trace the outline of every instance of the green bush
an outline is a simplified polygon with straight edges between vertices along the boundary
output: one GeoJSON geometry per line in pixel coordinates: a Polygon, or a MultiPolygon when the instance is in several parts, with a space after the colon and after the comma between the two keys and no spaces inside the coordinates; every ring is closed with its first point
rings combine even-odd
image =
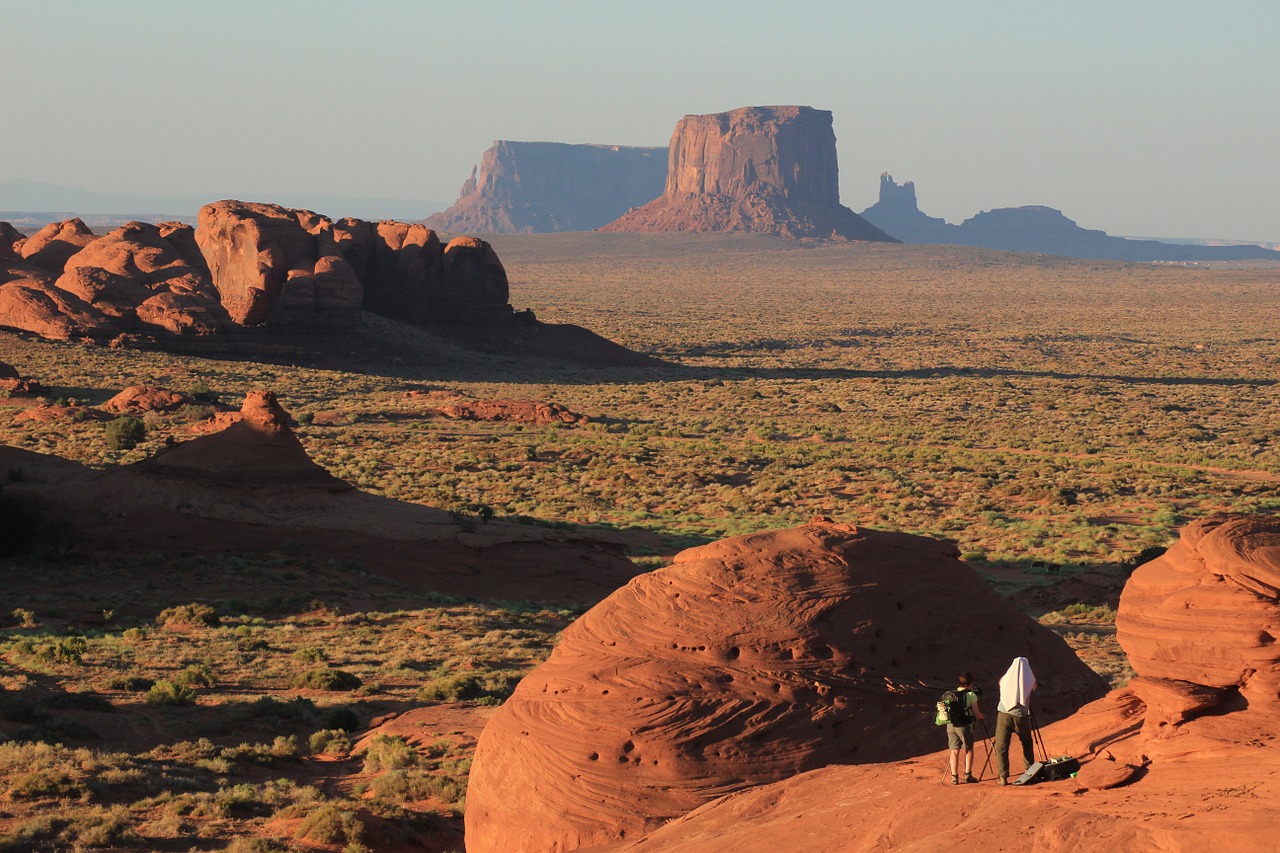
{"type": "Polygon", "coordinates": [[[353,811],[334,804],[325,804],[313,811],[300,822],[295,831],[295,837],[323,844],[358,843],[362,838],[364,829],[363,825],[353,811]]]}
{"type": "Polygon", "coordinates": [[[143,421],[135,417],[125,415],[108,422],[105,427],[107,444],[111,450],[130,450],[137,446],[146,437],[146,429],[143,421]]]}
{"type": "Polygon", "coordinates": [[[325,667],[306,671],[298,674],[291,680],[291,687],[298,689],[307,689],[331,691],[348,691],[353,690],[361,686],[362,682],[357,676],[345,671],[332,669],[325,667]]]}
{"type": "Polygon", "coordinates": [[[195,704],[196,698],[195,691],[189,687],[177,684],[170,680],[162,679],[154,684],[147,693],[146,700],[148,704],[160,706],[187,706],[195,704]]]}
{"type": "Polygon", "coordinates": [[[107,683],[108,689],[124,692],[142,692],[150,690],[156,684],[153,679],[135,675],[133,676],[117,676],[110,679],[107,683]]]}
{"type": "Polygon", "coordinates": [[[419,762],[419,755],[401,736],[377,735],[370,742],[365,753],[363,768],[364,773],[393,770],[414,766],[419,762]]]}
{"type": "Polygon", "coordinates": [[[324,729],[315,732],[308,738],[308,749],[313,754],[327,754],[341,757],[346,755],[350,752],[352,744],[346,732],[339,729],[324,729]]]}
{"type": "Polygon", "coordinates": [[[156,618],[157,625],[188,626],[203,626],[210,627],[218,625],[220,620],[214,608],[205,604],[194,602],[190,604],[177,606],[165,609],[156,618]]]}

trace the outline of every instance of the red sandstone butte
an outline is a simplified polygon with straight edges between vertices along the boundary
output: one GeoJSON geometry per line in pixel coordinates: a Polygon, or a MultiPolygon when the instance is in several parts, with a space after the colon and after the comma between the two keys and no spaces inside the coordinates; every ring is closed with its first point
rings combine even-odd
{"type": "Polygon", "coordinates": [[[796,238],[821,238],[897,242],[839,202],[837,157],[831,112],[804,106],[743,107],[726,113],[685,116],[677,125],[669,144],[667,184],[663,195],[604,226],[601,231],[751,231],[796,238]]]}
{"type": "MultiPolygon", "coordinates": [[[[947,542],[817,520],[799,528],[732,538],[677,554],[675,565],[633,579],[570,626],[550,658],[522,680],[485,729],[475,754],[467,796],[466,829],[468,853],[520,850],[575,850],[632,838],[722,796],[831,764],[893,761],[937,749],[940,735],[931,718],[938,694],[965,668],[991,688],[1015,655],[1029,655],[1041,680],[1036,711],[1047,720],[1058,718],[1103,694],[1106,685],[1057,637],[990,590],[947,542]]],[[[994,690],[983,702],[994,720],[994,690]]]]}

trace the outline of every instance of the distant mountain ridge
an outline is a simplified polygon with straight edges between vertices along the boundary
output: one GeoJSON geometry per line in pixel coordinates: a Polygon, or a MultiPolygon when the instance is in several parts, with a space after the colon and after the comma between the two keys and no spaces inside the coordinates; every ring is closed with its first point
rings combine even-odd
{"type": "MultiPolygon", "coordinates": [[[[82,217],[98,214],[124,214],[143,219],[166,215],[193,218],[201,206],[226,198],[225,194],[177,196],[156,196],[107,193],[28,180],[1,180],[0,185],[0,211],[18,213],[52,212],[82,217]]],[[[327,216],[348,215],[375,221],[385,219],[418,220],[444,207],[442,203],[423,200],[300,194],[296,195],[271,194],[272,201],[291,208],[311,210],[327,216]]]]}
{"type": "Polygon", "coordinates": [[[1041,205],[984,210],[956,226],[919,210],[913,181],[897,184],[889,173],[882,173],[879,200],[861,213],[862,217],[896,238],[909,243],[964,245],[1003,250],[1029,252],[1090,259],[1133,261],[1185,261],[1280,260],[1280,252],[1249,243],[1206,245],[1212,241],[1169,243],[1146,239],[1132,239],[1110,236],[1103,231],[1083,228],[1056,209],[1041,205]]]}

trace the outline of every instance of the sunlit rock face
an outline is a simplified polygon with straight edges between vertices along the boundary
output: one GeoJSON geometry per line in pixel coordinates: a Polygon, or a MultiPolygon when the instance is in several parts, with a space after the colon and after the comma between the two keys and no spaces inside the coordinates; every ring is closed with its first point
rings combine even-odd
{"type": "Polygon", "coordinates": [[[608,231],[747,231],[797,237],[892,241],[886,234],[839,203],[837,158],[831,112],[804,106],[777,106],[769,107],[746,107],[723,113],[685,116],[677,125],[669,146],[667,182],[663,195],[600,229],[608,231]]]}
{"type": "MultiPolygon", "coordinates": [[[[549,659],[525,678],[487,726],[477,747],[468,790],[466,846],[471,853],[519,850],[569,850],[632,838],[724,794],[831,764],[887,761],[934,751],[940,743],[931,716],[938,693],[966,668],[991,689],[1014,655],[1029,655],[1040,679],[1036,714],[1052,720],[1103,694],[1106,685],[1057,637],[990,590],[947,542],[817,520],[802,527],[728,539],[679,553],[674,565],[636,578],[572,624],[549,659]]],[[[985,704],[994,715],[994,688],[985,704]]]]}
{"type": "Polygon", "coordinates": [[[1139,677],[1130,684],[1148,706],[1147,721],[1155,726],[1177,725],[1226,701],[1247,703],[1249,707],[1275,705],[1280,695],[1280,584],[1280,518],[1259,516],[1221,516],[1194,521],[1183,529],[1180,540],[1161,557],[1137,569],[1123,591],[1117,621],[1117,637],[1139,677]]]}

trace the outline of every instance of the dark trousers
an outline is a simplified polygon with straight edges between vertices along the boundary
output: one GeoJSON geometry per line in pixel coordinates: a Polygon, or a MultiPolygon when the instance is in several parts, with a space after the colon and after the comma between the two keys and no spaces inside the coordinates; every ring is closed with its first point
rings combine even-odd
{"type": "Polygon", "coordinates": [[[1009,775],[1008,753],[1013,734],[1016,733],[1021,743],[1025,766],[1029,767],[1035,761],[1030,716],[1019,717],[999,711],[994,736],[994,750],[998,777],[1004,779],[1009,775]]]}

